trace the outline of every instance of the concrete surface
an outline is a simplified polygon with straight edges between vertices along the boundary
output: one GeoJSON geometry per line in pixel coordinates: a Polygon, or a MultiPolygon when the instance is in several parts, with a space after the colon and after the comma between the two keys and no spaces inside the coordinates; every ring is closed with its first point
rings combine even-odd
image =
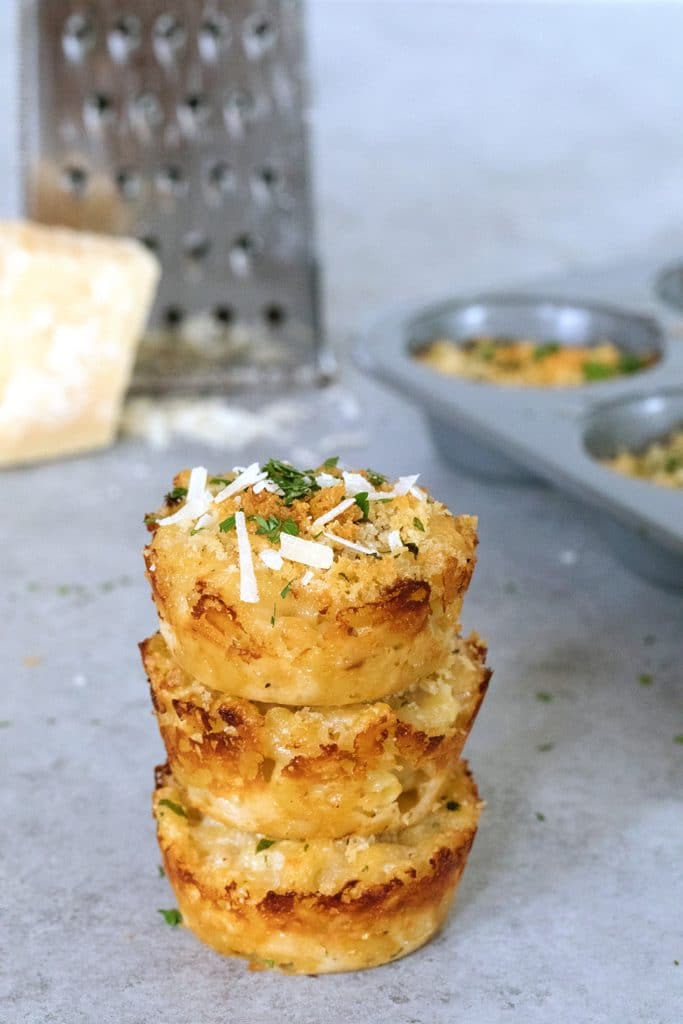
{"type": "MultiPolygon", "coordinates": [[[[155,627],[142,572],[143,512],[154,507],[176,468],[205,460],[216,469],[272,453],[263,446],[225,457],[185,444],[160,454],[128,441],[101,455],[1,474],[0,485],[0,615],[5,682],[0,693],[0,1021],[4,1024],[192,1024],[361,1021],[370,1024],[498,1024],[677,1024],[683,1017],[683,829],[682,782],[681,597],[659,591],[627,573],[602,547],[582,510],[548,489],[495,487],[461,477],[438,461],[416,412],[349,373],[343,385],[359,397],[368,447],[339,454],[392,473],[416,471],[452,507],[481,517],[480,561],[464,618],[489,638],[495,681],[467,751],[488,804],[454,913],[439,939],[406,960],[364,974],[292,979],[254,973],[203,948],[186,930],[167,928],[156,909],[174,905],[167,883],[160,876],[149,806],[152,766],[163,758],[135,645],[155,627]]],[[[319,2],[312,6],[312,41],[318,97],[318,177],[332,329],[339,341],[369,306],[415,293],[457,290],[619,255],[645,245],[673,245],[683,223],[683,137],[678,129],[683,72],[679,54],[683,9],[677,6],[532,7],[476,5],[319,2]]],[[[7,105],[0,136],[1,212],[13,210],[7,105]]],[[[0,77],[11,69],[7,3],[0,12],[0,77]]],[[[338,424],[321,403],[312,433],[323,434],[338,424]]],[[[284,455],[311,439],[311,422],[284,446],[284,455]]]]}

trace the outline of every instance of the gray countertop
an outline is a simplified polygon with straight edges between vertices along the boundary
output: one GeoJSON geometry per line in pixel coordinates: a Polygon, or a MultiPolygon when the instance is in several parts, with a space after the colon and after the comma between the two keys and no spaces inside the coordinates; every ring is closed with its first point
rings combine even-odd
{"type": "MultiPolygon", "coordinates": [[[[99,455],[3,473],[0,483],[0,614],[5,681],[0,698],[0,806],[4,828],[0,852],[0,1022],[10,1024],[210,1024],[253,1021],[494,1024],[511,1019],[530,1024],[677,1024],[683,1016],[683,861],[681,645],[683,601],[630,575],[604,549],[583,509],[543,486],[502,487],[468,479],[438,462],[418,413],[348,370],[329,400],[310,400],[317,435],[334,432],[344,394],[356,394],[366,445],[327,453],[396,473],[415,471],[452,509],[480,515],[480,563],[466,604],[465,623],[488,637],[495,677],[467,750],[487,806],[453,915],[437,940],[405,960],[362,974],[297,979],[249,971],[201,946],[187,930],[167,928],[156,909],[174,905],[159,863],[149,806],[153,765],[163,757],[135,644],[154,629],[154,612],[142,575],[143,513],[154,507],[177,468],[202,462],[217,469],[274,453],[274,442],[226,454],[179,442],[160,453],[130,439],[99,455]]],[[[312,42],[318,98],[318,177],[332,332],[339,343],[368,306],[427,291],[461,290],[615,256],[644,245],[671,248],[683,221],[683,137],[677,129],[683,74],[679,53],[683,8],[555,8],[391,4],[313,3],[312,42]],[[492,60],[500,72],[497,90],[489,73],[492,60]],[[461,118],[463,134],[445,132],[461,118]],[[518,132],[509,115],[522,109],[518,132]],[[501,89],[508,73],[516,88],[501,89]]],[[[311,434],[311,418],[288,433],[279,451],[293,456],[311,434]]],[[[15,152],[0,136],[0,171],[10,183],[15,152]]],[[[9,54],[7,5],[2,5],[0,52],[9,54]]],[[[2,213],[13,210],[9,183],[2,213]]]]}

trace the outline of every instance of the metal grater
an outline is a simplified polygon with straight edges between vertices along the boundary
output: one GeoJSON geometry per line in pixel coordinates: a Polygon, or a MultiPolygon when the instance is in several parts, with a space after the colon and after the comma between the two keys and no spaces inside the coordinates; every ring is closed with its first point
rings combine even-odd
{"type": "Polygon", "coordinates": [[[322,339],[308,156],[307,105],[302,1],[292,0],[22,0],[22,108],[24,191],[27,215],[38,221],[137,237],[159,256],[164,271],[148,334],[142,341],[133,384],[135,391],[219,391],[247,385],[306,381],[332,373],[333,360],[322,339]]]}

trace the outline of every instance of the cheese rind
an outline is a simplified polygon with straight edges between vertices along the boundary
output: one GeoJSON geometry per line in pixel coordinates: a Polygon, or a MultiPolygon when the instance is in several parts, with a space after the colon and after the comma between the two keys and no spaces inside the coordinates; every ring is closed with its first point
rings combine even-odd
{"type": "Polygon", "coordinates": [[[160,273],[158,261],[140,244],[132,240],[94,235],[23,222],[0,223],[0,466],[15,465],[102,447],[112,442],[118,425],[123,395],[130,377],[138,339],[145,328],[160,273]]]}

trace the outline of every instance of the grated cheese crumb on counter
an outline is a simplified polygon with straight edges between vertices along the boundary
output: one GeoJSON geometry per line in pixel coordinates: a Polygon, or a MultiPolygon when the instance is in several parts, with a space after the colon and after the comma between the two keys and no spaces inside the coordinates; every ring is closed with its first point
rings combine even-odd
{"type": "Polygon", "coordinates": [[[280,537],[280,553],[284,559],[306,565],[312,568],[329,569],[333,565],[334,554],[332,548],[327,545],[303,539],[283,532],[280,537]]]}
{"type": "Polygon", "coordinates": [[[247,603],[257,603],[259,599],[257,583],[253,563],[251,547],[244,512],[240,510],[235,513],[235,524],[237,537],[240,578],[240,599],[247,603]]]}

